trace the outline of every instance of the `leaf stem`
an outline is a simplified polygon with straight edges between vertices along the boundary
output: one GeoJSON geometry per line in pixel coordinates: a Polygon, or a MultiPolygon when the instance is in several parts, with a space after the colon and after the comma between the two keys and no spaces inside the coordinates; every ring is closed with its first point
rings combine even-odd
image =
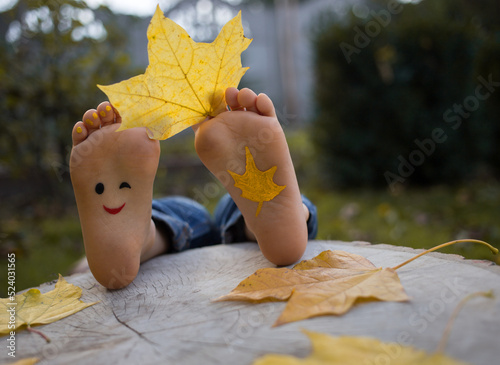
{"type": "Polygon", "coordinates": [[[263,204],[263,201],[260,201],[258,205],[258,207],[256,213],[256,218],[260,212],[261,209],[263,204]]]}
{"type": "Polygon", "coordinates": [[[39,335],[46,340],[47,343],[49,343],[51,342],[50,338],[46,336],[43,332],[36,330],[29,326],[27,328],[28,331],[39,335]]]}
{"type": "Polygon", "coordinates": [[[416,259],[430,252],[432,252],[442,248],[445,247],[458,243],[467,242],[473,242],[482,244],[490,248],[490,249],[494,254],[498,254],[499,250],[486,242],[480,240],[472,239],[459,239],[461,240],[456,240],[447,242],[434,247],[427,250],[404,262],[392,268],[392,270],[396,270],[402,267],[416,259]]]}
{"type": "Polygon", "coordinates": [[[482,296],[490,298],[493,298],[493,291],[491,290],[487,292],[478,292],[472,293],[463,298],[458,304],[450,317],[446,326],[439,344],[436,350],[436,353],[443,353],[445,349],[451,330],[455,320],[459,313],[467,302],[471,299],[478,296],[482,296]]]}

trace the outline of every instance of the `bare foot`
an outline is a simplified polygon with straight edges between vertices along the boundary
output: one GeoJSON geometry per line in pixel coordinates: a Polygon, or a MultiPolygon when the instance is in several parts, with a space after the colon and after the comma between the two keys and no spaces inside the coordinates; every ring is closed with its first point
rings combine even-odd
{"type": "Polygon", "coordinates": [[[137,128],[116,132],[122,120],[108,102],[103,102],[95,109],[88,110],[84,115],[82,121],[76,123],[72,131],[73,145],[70,161],[70,171],[80,219],[88,264],[95,278],[106,287],[112,289],[126,286],[136,277],[140,263],[151,256],[156,241],[155,226],[151,219],[153,181],[156,173],[160,153],[159,142],[149,139],[144,128],[137,128]]]}
{"type": "Polygon", "coordinates": [[[303,207],[294,168],[291,159],[287,143],[282,129],[277,119],[272,101],[264,94],[256,95],[252,90],[231,88],[226,91],[226,101],[231,110],[204,122],[195,127],[195,145],[197,153],[204,164],[223,184],[242,213],[247,227],[255,237],[264,256],[276,265],[288,265],[300,259],[307,245],[307,228],[306,224],[308,213],[303,207]],[[257,167],[260,171],[266,171],[275,166],[277,167],[273,180],[275,184],[286,187],[272,200],[264,202],[256,217],[259,203],[242,197],[242,190],[234,186],[235,182],[227,170],[240,175],[246,171],[246,154],[245,147],[248,147],[257,167]]]}

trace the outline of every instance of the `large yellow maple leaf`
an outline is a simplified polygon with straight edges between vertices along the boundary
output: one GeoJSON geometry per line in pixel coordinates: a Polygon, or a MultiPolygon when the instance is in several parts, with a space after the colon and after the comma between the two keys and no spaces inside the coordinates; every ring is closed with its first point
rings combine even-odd
{"type": "Polygon", "coordinates": [[[97,303],[85,303],[79,300],[82,293],[82,289],[74,285],[69,283],[59,274],[59,278],[53,290],[43,294],[37,289],[31,289],[24,293],[16,295],[11,298],[0,299],[0,335],[7,334],[18,329],[23,326],[27,326],[29,328],[34,325],[48,324],[68,316],[97,303]]]}
{"type": "Polygon", "coordinates": [[[360,299],[366,299],[388,301],[405,301],[409,299],[405,292],[395,271],[389,268],[384,269],[375,267],[370,261],[358,255],[342,251],[324,251],[313,259],[304,261],[296,265],[293,269],[283,268],[269,268],[261,269],[242,281],[233,291],[217,300],[245,300],[257,302],[282,300],[288,300],[287,306],[275,323],[275,326],[316,316],[329,314],[340,315],[346,312],[360,299]]]}
{"type": "Polygon", "coordinates": [[[240,175],[228,170],[235,182],[234,186],[242,190],[241,196],[252,201],[259,203],[256,213],[257,217],[264,201],[269,201],[275,198],[286,186],[281,186],[274,183],[273,177],[277,169],[277,165],[272,167],[266,171],[259,170],[256,165],[253,157],[248,147],[245,147],[246,155],[246,169],[244,174],[240,175]]]}
{"type": "Polygon", "coordinates": [[[193,125],[198,123],[209,117],[214,117],[226,109],[224,94],[227,87],[236,87],[248,68],[243,68],[241,62],[241,53],[251,44],[251,39],[244,38],[241,20],[241,12],[224,26],[215,40],[211,43],[198,43],[192,40],[186,31],[170,19],[164,17],[163,13],[158,5],[147,32],[149,64],[145,73],[119,83],[107,86],[97,85],[108,97],[111,103],[118,111],[122,118],[120,130],[136,127],[147,127],[150,137],[156,139],[166,139],[193,125]]]}
{"type": "Polygon", "coordinates": [[[374,338],[346,336],[335,337],[322,333],[307,331],[303,331],[309,338],[312,344],[312,353],[307,357],[302,359],[287,355],[272,354],[266,355],[256,360],[252,365],[356,365],[372,363],[383,363],[395,365],[466,365],[466,363],[453,359],[441,353],[428,354],[423,351],[410,346],[405,346],[398,343],[386,343],[374,338]]]}

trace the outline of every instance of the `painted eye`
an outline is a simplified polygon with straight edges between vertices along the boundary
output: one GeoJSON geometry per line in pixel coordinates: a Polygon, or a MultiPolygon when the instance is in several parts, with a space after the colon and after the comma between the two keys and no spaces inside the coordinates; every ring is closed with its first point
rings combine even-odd
{"type": "Polygon", "coordinates": [[[100,195],[101,194],[104,192],[104,185],[101,183],[97,183],[99,184],[96,184],[95,188],[95,192],[100,195]]]}
{"type": "Polygon", "coordinates": [[[127,188],[131,189],[131,186],[126,182],[122,182],[119,188],[121,189],[123,188],[127,188]]]}

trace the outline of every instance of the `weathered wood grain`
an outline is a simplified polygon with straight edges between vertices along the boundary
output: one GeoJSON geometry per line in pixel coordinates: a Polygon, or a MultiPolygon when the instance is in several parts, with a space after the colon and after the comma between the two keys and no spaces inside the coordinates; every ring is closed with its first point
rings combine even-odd
{"type": "MultiPolygon", "coordinates": [[[[231,291],[240,281],[261,267],[273,267],[261,254],[255,243],[214,246],[158,257],[142,265],[139,275],[133,283],[122,290],[110,291],[97,284],[90,273],[71,276],[65,279],[83,288],[82,300],[87,302],[100,300],[100,303],[52,324],[37,327],[53,340],[48,344],[39,336],[23,331],[17,333],[17,359],[34,356],[40,357],[42,364],[250,364],[256,357],[268,353],[284,353],[303,357],[309,353],[310,348],[307,338],[300,332],[301,328],[338,335],[372,336],[382,340],[409,344],[428,351],[435,350],[450,314],[461,299],[469,293],[494,289],[496,299],[475,298],[467,304],[455,323],[446,351],[449,355],[472,364],[483,365],[497,364],[500,356],[500,267],[482,262],[469,261],[453,255],[433,254],[425,256],[398,271],[402,282],[412,301],[407,303],[374,302],[358,305],[343,317],[325,316],[270,328],[284,307],[284,303],[251,304],[236,302],[211,302],[216,298],[231,291]]],[[[309,243],[304,259],[309,259],[325,250],[342,250],[362,255],[378,266],[391,267],[415,255],[416,250],[385,245],[372,245],[361,242],[314,241],[309,243]]],[[[379,359],[379,364],[397,355],[397,346],[387,348],[387,359],[379,359]]],[[[6,347],[1,346],[0,363],[9,362],[6,347]]],[[[52,290],[54,283],[41,285],[41,291],[52,290]]]]}

